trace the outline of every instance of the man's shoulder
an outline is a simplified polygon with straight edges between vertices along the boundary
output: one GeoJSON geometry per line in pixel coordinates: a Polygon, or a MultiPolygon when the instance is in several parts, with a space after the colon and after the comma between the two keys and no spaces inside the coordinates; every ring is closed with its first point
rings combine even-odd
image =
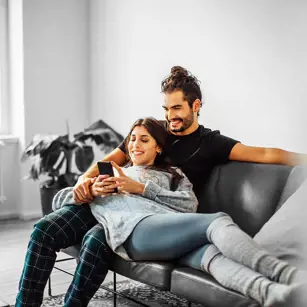
{"type": "Polygon", "coordinates": [[[199,125],[200,129],[200,134],[201,136],[205,136],[210,137],[221,133],[220,132],[219,130],[213,130],[209,128],[202,126],[204,125],[199,125]]]}
{"type": "Polygon", "coordinates": [[[200,136],[202,140],[202,144],[203,143],[207,144],[209,142],[210,145],[215,144],[220,145],[226,143],[232,144],[233,145],[239,142],[239,141],[223,134],[221,134],[220,130],[215,130],[208,128],[205,127],[201,125],[200,130],[200,136]]]}

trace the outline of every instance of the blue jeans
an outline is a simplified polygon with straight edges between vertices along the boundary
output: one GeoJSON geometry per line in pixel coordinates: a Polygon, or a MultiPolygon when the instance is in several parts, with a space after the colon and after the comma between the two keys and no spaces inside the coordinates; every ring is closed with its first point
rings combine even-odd
{"type": "Polygon", "coordinates": [[[189,266],[200,270],[201,259],[207,247],[211,244],[208,240],[206,234],[207,229],[212,222],[218,218],[227,214],[222,212],[212,214],[190,213],[158,214],[147,217],[137,224],[133,231],[124,244],[124,246],[130,258],[137,261],[165,261],[176,260],[181,264],[189,266]]]}

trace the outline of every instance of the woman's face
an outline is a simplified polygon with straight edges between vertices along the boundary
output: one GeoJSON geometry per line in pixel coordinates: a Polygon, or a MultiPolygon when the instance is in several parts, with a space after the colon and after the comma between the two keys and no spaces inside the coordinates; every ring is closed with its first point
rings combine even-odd
{"type": "Polygon", "coordinates": [[[142,126],[138,126],[133,129],[129,139],[128,148],[129,155],[134,166],[135,165],[153,165],[156,157],[157,153],[161,151],[161,150],[154,138],[150,135],[146,128],[142,126]]]}

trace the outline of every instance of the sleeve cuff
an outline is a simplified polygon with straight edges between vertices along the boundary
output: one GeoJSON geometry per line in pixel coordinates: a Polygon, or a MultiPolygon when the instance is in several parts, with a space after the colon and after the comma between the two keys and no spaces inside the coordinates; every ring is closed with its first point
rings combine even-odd
{"type": "Polygon", "coordinates": [[[142,196],[143,196],[150,199],[155,200],[156,196],[158,195],[162,188],[158,185],[152,181],[150,180],[148,180],[145,185],[145,187],[142,196]]]}
{"type": "Polygon", "coordinates": [[[72,187],[68,187],[59,191],[54,197],[52,203],[52,207],[53,211],[54,211],[68,204],[76,204],[76,203],[73,197],[73,189],[72,187]]]}

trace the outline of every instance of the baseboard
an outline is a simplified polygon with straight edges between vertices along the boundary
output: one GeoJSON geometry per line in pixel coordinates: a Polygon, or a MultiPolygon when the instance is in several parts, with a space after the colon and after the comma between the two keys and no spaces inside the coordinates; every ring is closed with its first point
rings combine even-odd
{"type": "Polygon", "coordinates": [[[41,218],[42,217],[42,213],[40,209],[39,211],[25,212],[20,213],[19,215],[19,219],[26,220],[30,220],[38,218],[41,218]]]}
{"type": "Polygon", "coordinates": [[[19,219],[22,220],[28,220],[37,219],[42,217],[42,213],[41,210],[37,210],[39,211],[33,211],[24,213],[10,212],[0,212],[0,221],[9,220],[19,219]]]}
{"type": "Polygon", "coordinates": [[[19,214],[15,212],[7,212],[1,213],[0,211],[0,219],[1,221],[6,220],[18,219],[19,218],[19,214]]]}
{"type": "Polygon", "coordinates": [[[31,212],[26,214],[8,213],[0,213],[0,221],[10,220],[14,220],[18,219],[27,221],[28,220],[37,219],[42,217],[42,213],[40,212],[31,212]]]}
{"type": "Polygon", "coordinates": [[[10,305],[9,304],[5,302],[0,299],[0,307],[10,307],[10,305]]]}

